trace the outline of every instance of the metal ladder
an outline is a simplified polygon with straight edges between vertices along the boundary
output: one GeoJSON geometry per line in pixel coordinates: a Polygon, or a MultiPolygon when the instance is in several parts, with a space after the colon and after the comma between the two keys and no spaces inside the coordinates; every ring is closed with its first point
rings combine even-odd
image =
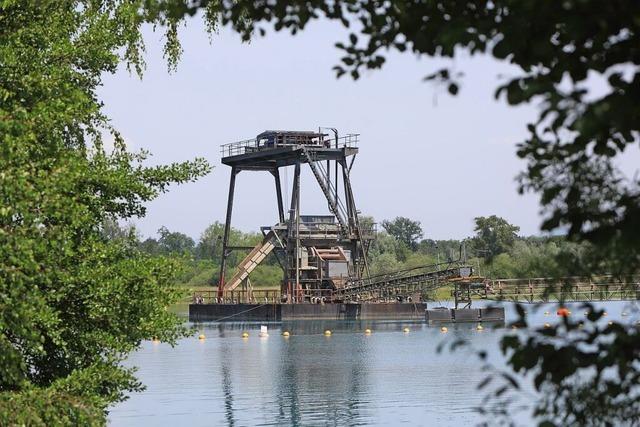
{"type": "Polygon", "coordinates": [[[315,161],[304,146],[302,150],[315,177],[328,201],[330,210],[336,217],[340,225],[344,231],[348,231],[348,226],[338,203],[335,199],[327,183],[326,177],[317,166],[315,161]]]}

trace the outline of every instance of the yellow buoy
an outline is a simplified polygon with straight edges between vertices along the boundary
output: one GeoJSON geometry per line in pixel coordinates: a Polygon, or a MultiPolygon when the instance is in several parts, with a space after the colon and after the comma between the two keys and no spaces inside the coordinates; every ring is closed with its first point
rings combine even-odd
{"type": "Polygon", "coordinates": [[[199,340],[203,340],[205,339],[205,335],[204,334],[200,334],[198,338],[199,340]]]}
{"type": "Polygon", "coordinates": [[[612,326],[610,325],[613,325],[613,321],[609,321],[608,324],[608,325],[612,326]]]}
{"type": "Polygon", "coordinates": [[[449,330],[448,329],[446,326],[442,326],[440,330],[441,330],[441,332],[445,333],[449,330]]]}
{"type": "Polygon", "coordinates": [[[291,334],[287,331],[285,331],[282,333],[283,337],[289,337],[290,335],[291,334]]]}
{"type": "Polygon", "coordinates": [[[242,338],[248,338],[249,336],[248,332],[243,332],[242,334],[242,338]]]}
{"type": "Polygon", "coordinates": [[[331,336],[332,334],[333,333],[329,330],[325,330],[324,333],[325,336],[331,336]]]}
{"type": "Polygon", "coordinates": [[[476,327],[476,330],[481,331],[485,328],[480,324],[479,323],[476,327]]]}
{"type": "Polygon", "coordinates": [[[588,316],[589,313],[586,311],[584,313],[585,316],[588,316]]]}
{"type": "Polygon", "coordinates": [[[544,323],[544,328],[549,328],[552,326],[548,323],[544,323]]]}
{"type": "Polygon", "coordinates": [[[409,333],[410,331],[411,330],[407,327],[405,327],[404,329],[403,327],[403,332],[405,333],[409,333]]]}
{"type": "Polygon", "coordinates": [[[518,326],[514,324],[513,326],[512,324],[512,329],[518,329],[518,326]]]}
{"type": "Polygon", "coordinates": [[[550,314],[549,311],[545,311],[544,314],[545,315],[549,315],[550,314]]]}
{"type": "Polygon", "coordinates": [[[606,312],[607,311],[603,312],[603,316],[607,316],[609,314],[606,312]]]}
{"type": "Polygon", "coordinates": [[[584,322],[579,322],[578,326],[581,330],[584,326],[584,322]]]}
{"type": "Polygon", "coordinates": [[[365,329],[364,333],[367,335],[369,335],[373,332],[369,329],[365,329]]]}

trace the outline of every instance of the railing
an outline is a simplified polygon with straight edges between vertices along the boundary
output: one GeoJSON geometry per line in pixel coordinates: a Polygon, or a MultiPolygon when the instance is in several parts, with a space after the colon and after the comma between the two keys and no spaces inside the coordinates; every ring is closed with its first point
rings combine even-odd
{"type": "Polygon", "coordinates": [[[348,134],[338,138],[337,143],[335,139],[318,139],[310,140],[306,137],[302,137],[298,140],[291,136],[288,136],[286,142],[278,142],[273,139],[265,138],[256,138],[220,145],[221,157],[229,157],[258,151],[269,150],[289,146],[289,147],[302,145],[310,147],[343,148],[357,148],[359,140],[359,134],[348,134]]]}
{"type": "Polygon", "coordinates": [[[320,304],[327,303],[331,303],[335,292],[331,289],[301,289],[297,290],[293,290],[289,302],[296,303],[305,303],[320,304]]]}
{"type": "MultiPolygon", "coordinates": [[[[310,238],[332,238],[336,236],[341,232],[337,223],[304,222],[300,222],[300,226],[299,235],[301,239],[310,238]]],[[[372,224],[370,225],[360,225],[360,231],[362,239],[374,239],[378,233],[377,224],[372,224]]],[[[270,231],[273,227],[261,227],[262,232],[270,231]]],[[[285,230],[286,228],[281,229],[285,230]]]]}
{"type": "MultiPolygon", "coordinates": [[[[194,304],[235,304],[242,303],[265,304],[274,304],[282,302],[281,297],[282,295],[280,290],[235,290],[233,291],[225,291],[223,298],[217,298],[217,291],[197,291],[193,292],[190,303],[194,304]]],[[[330,289],[301,289],[297,290],[292,290],[291,302],[296,303],[327,303],[331,302],[334,291],[330,289]]]]}
{"type": "Polygon", "coordinates": [[[374,239],[376,236],[378,231],[377,230],[377,224],[373,223],[375,224],[365,225],[360,224],[360,237],[364,239],[374,239]]]}
{"type": "Polygon", "coordinates": [[[221,145],[221,156],[225,157],[243,154],[250,151],[257,151],[262,147],[266,147],[267,140],[263,140],[262,142],[255,139],[247,139],[249,140],[240,141],[232,143],[221,145]]]}
{"type": "MultiPolygon", "coordinates": [[[[628,283],[617,282],[607,277],[600,277],[591,282],[587,279],[575,278],[567,278],[554,282],[545,278],[488,280],[466,284],[474,289],[473,295],[484,299],[521,302],[580,301],[633,300],[640,299],[640,279],[634,279],[628,283]]],[[[359,292],[381,291],[386,288],[400,287],[414,284],[424,290],[432,290],[445,285],[456,276],[455,271],[461,267],[450,267],[441,268],[447,264],[421,267],[373,277],[354,282],[336,291],[329,289],[292,290],[291,302],[330,303],[336,297],[341,298],[359,292]],[[426,282],[432,282],[432,286],[419,285],[426,282]]],[[[195,304],[235,304],[239,303],[272,304],[280,303],[282,295],[279,289],[257,289],[255,290],[243,290],[225,291],[223,298],[218,298],[215,290],[193,292],[191,302],[195,304]]]]}
{"type": "Polygon", "coordinates": [[[565,301],[595,301],[618,300],[631,300],[640,299],[640,281],[635,279],[627,283],[623,283],[606,276],[587,279],[574,277],[554,280],[541,278],[524,279],[488,280],[484,282],[484,298],[488,299],[530,302],[565,301]]]}
{"type": "Polygon", "coordinates": [[[244,303],[267,304],[273,304],[281,302],[281,290],[270,290],[258,289],[256,290],[242,290],[224,291],[224,298],[218,298],[217,291],[193,291],[191,303],[196,304],[231,304],[244,303]]]}

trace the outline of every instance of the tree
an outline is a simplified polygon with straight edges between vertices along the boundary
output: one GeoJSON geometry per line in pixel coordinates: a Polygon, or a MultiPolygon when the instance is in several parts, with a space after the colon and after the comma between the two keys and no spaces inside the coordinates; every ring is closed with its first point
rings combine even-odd
{"type": "Polygon", "coordinates": [[[396,271],[400,269],[399,263],[396,258],[392,253],[387,252],[379,254],[372,259],[371,266],[371,272],[373,276],[382,274],[389,273],[396,271]]]}
{"type": "Polygon", "coordinates": [[[424,235],[419,221],[414,221],[404,217],[397,217],[393,220],[384,220],[382,223],[383,228],[392,236],[413,250],[417,249],[417,241],[424,235]]]}
{"type": "Polygon", "coordinates": [[[219,262],[222,252],[222,242],[224,231],[224,224],[217,221],[216,222],[208,226],[201,234],[196,250],[197,256],[201,259],[209,259],[215,262],[219,262]]]}
{"type": "Polygon", "coordinates": [[[438,258],[442,261],[457,259],[461,257],[462,242],[454,239],[448,240],[442,240],[422,239],[418,245],[418,250],[423,254],[438,258]]]}
{"type": "Polygon", "coordinates": [[[160,255],[161,251],[160,245],[156,239],[152,238],[148,238],[139,243],[139,249],[144,253],[154,256],[160,255]]]}
{"type": "Polygon", "coordinates": [[[510,224],[502,218],[493,215],[489,217],[478,217],[474,218],[476,235],[472,240],[473,247],[480,255],[484,255],[485,259],[491,261],[494,257],[507,251],[517,239],[517,234],[520,228],[510,224]]]}
{"type": "Polygon", "coordinates": [[[104,237],[109,240],[123,240],[132,239],[137,240],[139,239],[138,232],[136,228],[133,224],[128,224],[124,226],[120,225],[117,221],[112,218],[108,218],[103,221],[101,230],[104,237]]]}
{"type": "Polygon", "coordinates": [[[193,254],[195,249],[195,243],[192,238],[183,233],[177,232],[171,232],[164,226],[157,231],[159,236],[158,243],[161,253],[166,254],[193,254]]]}
{"type": "MultiPolygon", "coordinates": [[[[484,350],[477,353],[486,364],[484,368],[491,373],[480,385],[482,389],[490,390],[478,411],[491,417],[491,424],[510,425],[517,412],[525,408],[531,408],[531,413],[541,426],[567,425],[592,426],[637,425],[640,421],[640,403],[636,394],[640,373],[636,366],[640,355],[640,330],[636,327],[613,322],[604,322],[605,311],[586,303],[578,308],[588,313],[585,321],[576,321],[566,316],[559,324],[541,328],[536,328],[525,334],[508,334],[501,340],[500,347],[507,359],[507,369],[495,367],[487,361],[487,354],[484,350]],[[531,394],[519,383],[531,380],[539,398],[532,401],[531,394]]],[[[512,323],[518,328],[528,328],[524,307],[517,305],[519,320],[512,323]]]]}
{"type": "Polygon", "coordinates": [[[407,259],[409,250],[405,245],[385,232],[379,232],[375,237],[367,254],[371,268],[372,274],[388,273],[400,268],[400,263],[407,259]]]}
{"type": "Polygon", "coordinates": [[[144,340],[156,336],[171,343],[184,334],[183,322],[165,309],[182,295],[171,286],[176,263],[142,254],[132,233],[112,237],[104,225],[144,215],[146,204],[173,184],[191,181],[211,170],[204,159],[155,167],[144,166],[148,152],[130,153],[118,133],[109,126],[96,93],[103,73],[114,72],[122,58],[134,68],[141,69],[140,26],[144,19],[136,2],[8,2],[0,3],[0,239],[0,424],[43,425],[104,425],[106,407],[124,398],[126,392],[141,389],[131,370],[120,366],[124,357],[144,340]],[[115,148],[107,153],[102,142],[102,133],[112,133],[115,148]]]}

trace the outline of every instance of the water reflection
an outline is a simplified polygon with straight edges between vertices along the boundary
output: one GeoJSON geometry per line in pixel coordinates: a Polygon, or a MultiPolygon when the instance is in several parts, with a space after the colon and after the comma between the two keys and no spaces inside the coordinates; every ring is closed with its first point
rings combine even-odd
{"type": "MultiPolygon", "coordinates": [[[[496,343],[507,330],[487,328],[478,332],[473,324],[448,325],[448,333],[442,334],[438,326],[429,326],[422,322],[324,321],[296,321],[268,324],[270,337],[258,338],[260,323],[197,324],[207,340],[185,339],[173,348],[165,344],[146,343],[141,350],[130,357],[128,364],[139,367],[138,376],[148,388],[144,393],[132,395],[131,399],[113,408],[110,415],[110,425],[165,425],[186,424],[190,426],[211,425],[243,426],[248,425],[385,425],[396,424],[453,426],[475,424],[479,421],[473,409],[481,404],[483,395],[475,388],[485,375],[479,362],[470,351],[436,353],[436,347],[444,340],[463,340],[477,349],[489,349],[489,360],[498,365],[502,362],[496,343]],[[327,328],[334,332],[328,338],[322,334],[327,328]],[[243,331],[249,331],[249,339],[240,338],[243,331]],[[280,335],[285,330],[292,334],[288,339],[280,335]],[[364,329],[372,329],[372,335],[364,335],[364,329]],[[402,332],[405,327],[410,329],[409,333],[402,332]]],[[[625,321],[636,322],[636,315],[625,306],[609,304],[609,319],[619,319],[623,309],[630,312],[625,321]]],[[[554,310],[549,315],[531,310],[531,324],[557,321],[554,310]]],[[[583,312],[576,307],[572,310],[583,319],[583,312]]]]}
{"type": "Polygon", "coordinates": [[[307,423],[320,423],[329,422],[341,425],[361,425],[368,415],[360,403],[365,400],[368,387],[368,367],[365,361],[369,359],[367,340],[353,335],[351,340],[336,344],[335,340],[341,338],[335,335],[330,337],[315,337],[311,346],[305,336],[316,335],[328,328],[337,326],[332,324],[312,325],[305,323],[295,325],[283,325],[283,330],[290,330],[294,335],[284,343],[278,375],[279,395],[285,397],[280,400],[282,407],[278,413],[282,416],[273,424],[301,425],[303,420],[307,423]]]}
{"type": "Polygon", "coordinates": [[[231,376],[231,369],[230,364],[232,360],[232,356],[228,347],[226,346],[220,346],[222,357],[221,359],[222,363],[221,369],[222,373],[222,388],[224,399],[225,417],[227,421],[227,425],[231,427],[235,426],[234,412],[233,407],[233,392],[231,376]]]}

